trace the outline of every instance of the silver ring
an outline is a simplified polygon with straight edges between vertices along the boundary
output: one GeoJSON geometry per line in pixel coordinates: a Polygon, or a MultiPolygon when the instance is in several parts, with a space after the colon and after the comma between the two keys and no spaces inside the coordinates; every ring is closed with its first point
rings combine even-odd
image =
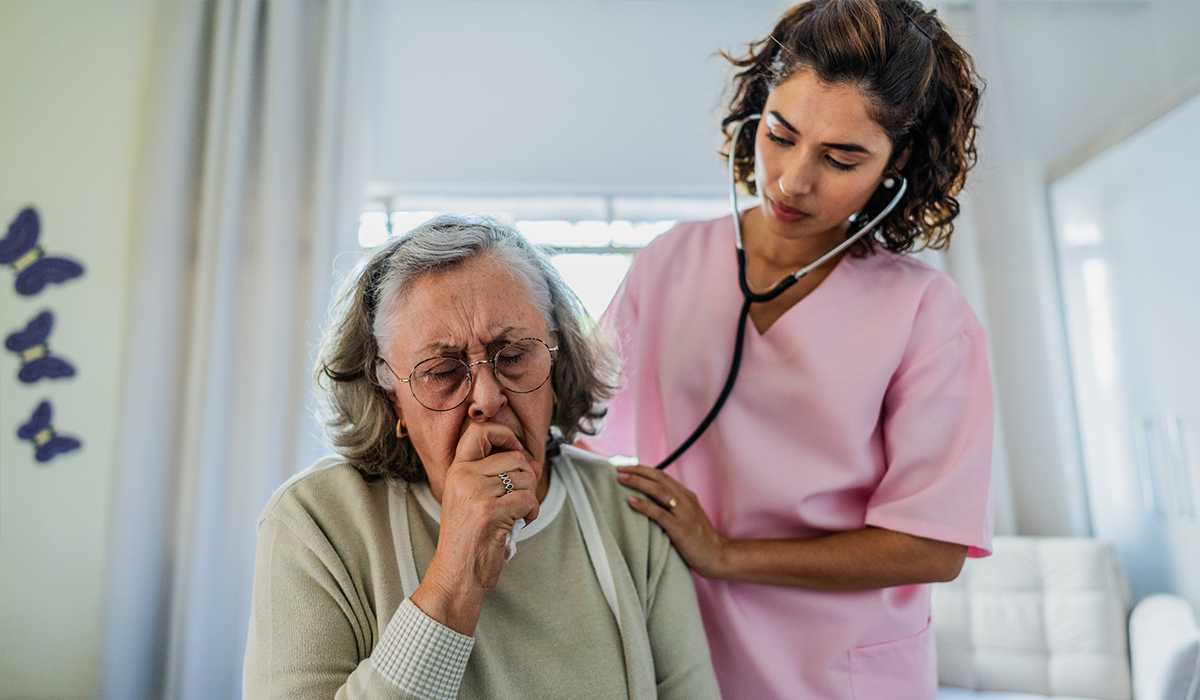
{"type": "Polygon", "coordinates": [[[513,493],[514,489],[514,486],[508,474],[506,473],[500,473],[498,476],[502,482],[504,486],[505,490],[505,495],[513,493]]]}

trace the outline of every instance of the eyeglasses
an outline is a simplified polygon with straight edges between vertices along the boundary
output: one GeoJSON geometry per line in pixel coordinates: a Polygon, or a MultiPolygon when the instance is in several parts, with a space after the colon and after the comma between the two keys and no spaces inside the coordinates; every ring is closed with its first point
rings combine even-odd
{"type": "Polygon", "coordinates": [[[535,338],[523,338],[507,344],[494,354],[491,359],[480,360],[469,364],[455,357],[434,357],[418,363],[406,379],[398,377],[389,364],[388,368],[399,382],[408,384],[415,399],[423,406],[434,411],[449,411],[461,405],[470,394],[472,387],[472,368],[481,364],[492,364],[494,373],[499,383],[510,392],[524,394],[536,391],[549,379],[557,346],[551,348],[542,340],[535,338]]]}

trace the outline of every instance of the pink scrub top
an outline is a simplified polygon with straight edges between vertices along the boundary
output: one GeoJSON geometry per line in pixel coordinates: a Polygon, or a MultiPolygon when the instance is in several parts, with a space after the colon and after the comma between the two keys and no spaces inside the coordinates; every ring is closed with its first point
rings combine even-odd
{"type": "MultiPolygon", "coordinates": [[[[993,405],[984,331],[959,290],[947,276],[910,257],[879,251],[862,259],[846,255],[822,283],[760,335],[750,322],[738,381],[717,420],[667,472],[696,494],[718,530],[732,538],[809,538],[873,526],[968,546],[970,557],[989,555],[992,527],[990,487],[993,405]]],[[[936,656],[930,618],[930,585],[913,585],[859,592],[832,592],[694,578],[722,696],[727,700],[784,698],[930,700],[936,695],[936,656]]],[[[622,385],[600,434],[584,442],[600,454],[637,457],[642,464],[656,465],[692,432],[717,398],[730,364],[740,305],[732,218],[683,224],[657,239],[638,255],[603,320],[619,338],[624,361],[622,385]]]]}

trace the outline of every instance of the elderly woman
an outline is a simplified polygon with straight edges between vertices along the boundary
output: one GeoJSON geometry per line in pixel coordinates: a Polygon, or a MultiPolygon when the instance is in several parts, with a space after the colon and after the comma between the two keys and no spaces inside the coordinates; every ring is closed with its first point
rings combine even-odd
{"type": "Polygon", "coordinates": [[[564,445],[603,415],[600,404],[611,391],[609,354],[579,330],[578,303],[545,258],[511,229],[493,220],[441,216],[377,250],[340,294],[318,361],[318,383],[327,393],[331,437],[339,452],[288,482],[272,498],[261,517],[244,682],[246,698],[716,698],[718,694],[688,570],[660,527],[626,506],[627,490],[607,463],[564,445]]]}

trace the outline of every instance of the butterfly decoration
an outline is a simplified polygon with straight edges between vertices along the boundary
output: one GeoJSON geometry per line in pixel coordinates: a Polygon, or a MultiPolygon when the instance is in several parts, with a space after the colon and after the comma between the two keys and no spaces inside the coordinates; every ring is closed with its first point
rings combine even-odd
{"type": "Polygon", "coordinates": [[[58,455],[81,448],[81,441],[76,438],[57,434],[51,426],[52,414],[51,404],[47,401],[42,401],[31,416],[30,420],[17,430],[17,435],[20,439],[33,442],[36,447],[35,458],[38,462],[47,462],[58,455]]]}
{"type": "Polygon", "coordinates": [[[47,255],[38,243],[41,231],[40,217],[33,207],[25,207],[10,224],[6,235],[0,239],[0,265],[10,266],[16,274],[15,289],[22,296],[31,296],[39,293],[47,284],[64,282],[82,275],[84,270],[81,264],[67,258],[47,255]]]}
{"type": "Polygon", "coordinates": [[[75,368],[66,360],[51,354],[47,341],[53,326],[54,318],[50,311],[43,311],[29,321],[24,330],[11,333],[5,340],[5,347],[19,357],[21,365],[17,378],[23,383],[30,384],[44,378],[62,378],[75,376],[75,368]]]}

